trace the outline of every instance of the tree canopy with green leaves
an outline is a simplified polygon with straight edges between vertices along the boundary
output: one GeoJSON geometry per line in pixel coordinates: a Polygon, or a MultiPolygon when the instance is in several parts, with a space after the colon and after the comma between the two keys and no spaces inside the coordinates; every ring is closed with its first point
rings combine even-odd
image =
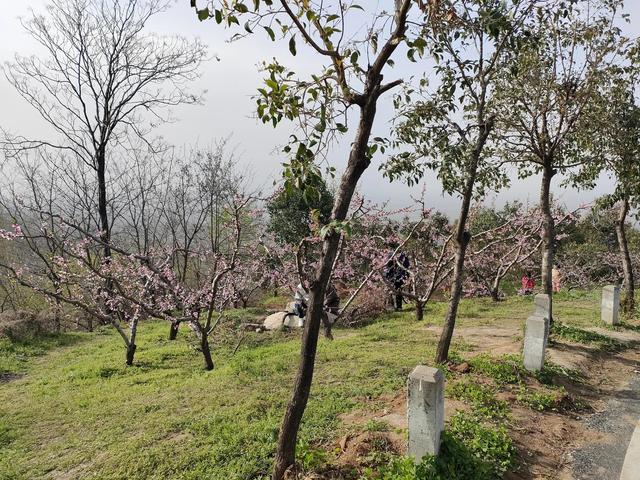
{"type": "Polygon", "coordinates": [[[550,318],[552,318],[552,270],[554,262],[554,223],[551,205],[551,181],[559,173],[568,174],[576,167],[595,162],[603,154],[594,141],[599,135],[598,87],[615,71],[617,59],[625,40],[615,22],[622,7],[621,0],[558,1],[558,8],[538,9],[528,21],[523,32],[523,43],[514,65],[500,75],[496,98],[498,107],[503,114],[497,125],[501,144],[498,154],[505,161],[514,163],[518,168],[520,178],[541,173],[540,207],[544,216],[543,234],[544,238],[541,267],[543,292],[550,296],[550,318]]]}
{"type": "MultiPolygon", "coordinates": [[[[367,10],[352,1],[274,0],[254,0],[250,6],[239,0],[214,0],[201,7],[196,0],[190,0],[200,20],[211,19],[232,29],[242,25],[233,38],[257,34],[266,35],[265,40],[286,42],[290,56],[296,56],[301,43],[314,57],[314,73],[300,75],[277,58],[263,64],[264,82],[256,93],[256,114],[263,123],[277,126],[285,120],[295,124],[289,142],[283,149],[289,158],[284,164],[283,176],[285,189],[316,192],[322,178],[321,166],[329,144],[340,140],[348,132],[351,123],[356,125],[350,145],[346,166],[339,180],[329,221],[320,231],[322,246],[315,273],[305,282],[309,292],[309,308],[306,318],[298,373],[294,385],[292,398],[287,407],[280,431],[272,479],[280,480],[295,463],[295,451],[299,426],[308,401],[314,370],[320,323],[324,310],[324,299],[335,263],[342,235],[349,231],[347,216],[358,182],[379,148],[371,136],[380,97],[403,82],[400,78],[387,81],[382,73],[393,66],[393,55],[400,45],[406,42],[408,15],[414,0],[396,0],[390,8],[367,10]],[[357,119],[350,119],[349,113],[355,110],[357,119]]],[[[325,173],[335,175],[335,168],[326,164],[325,173]]],[[[422,2],[417,2],[418,7],[427,8],[422,2]]]]}
{"type": "Polygon", "coordinates": [[[599,199],[599,204],[607,209],[617,204],[618,212],[612,226],[618,245],[624,278],[625,294],[622,303],[622,312],[629,317],[635,313],[635,282],[627,232],[627,222],[629,214],[633,211],[637,211],[640,206],[640,108],[638,105],[636,87],[640,74],[640,45],[637,43],[627,46],[624,59],[599,86],[597,93],[594,97],[598,99],[596,120],[599,134],[596,136],[597,148],[605,154],[585,165],[572,177],[572,183],[583,188],[593,188],[601,174],[607,175],[614,183],[614,188],[610,193],[599,199]]]}
{"type": "Polygon", "coordinates": [[[317,195],[306,199],[303,192],[297,189],[281,189],[267,202],[267,209],[269,216],[268,231],[272,232],[277,240],[283,243],[292,245],[297,244],[312,233],[310,226],[315,217],[320,224],[325,224],[329,221],[333,204],[333,195],[327,188],[324,181],[320,181],[317,186],[317,195]]]}
{"type": "Polygon", "coordinates": [[[472,200],[508,184],[501,162],[495,160],[493,137],[496,119],[502,112],[496,108],[494,97],[498,79],[504,70],[510,68],[521,45],[521,29],[534,6],[545,3],[533,0],[518,0],[508,3],[497,0],[464,0],[442,2],[446,16],[442,22],[434,22],[428,13],[421,26],[419,39],[411,45],[419,56],[427,55],[436,62],[434,80],[426,73],[415,88],[407,87],[402,95],[397,96],[395,104],[399,112],[399,120],[395,128],[396,138],[392,146],[402,149],[383,168],[389,178],[405,177],[410,185],[419,181],[429,169],[435,172],[445,192],[462,198],[453,238],[456,245],[454,271],[449,305],[436,356],[436,362],[446,362],[462,291],[465,255],[471,236],[466,228],[472,200]]]}

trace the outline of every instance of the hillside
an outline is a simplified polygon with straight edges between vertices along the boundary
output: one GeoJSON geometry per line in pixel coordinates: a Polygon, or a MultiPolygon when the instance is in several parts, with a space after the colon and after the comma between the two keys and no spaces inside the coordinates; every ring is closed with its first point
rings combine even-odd
{"type": "MultiPolygon", "coordinates": [[[[123,349],[115,331],[107,329],[91,334],[70,333],[22,345],[0,339],[0,478],[5,479],[204,479],[259,479],[268,476],[282,413],[288,399],[298,357],[300,332],[249,333],[233,355],[238,339],[230,328],[220,330],[213,343],[215,370],[205,373],[185,327],[174,342],[167,340],[167,323],[142,322],[135,366],[126,368],[123,349]]],[[[523,321],[531,311],[530,298],[512,298],[496,304],[488,300],[463,301],[454,346],[456,363],[448,366],[447,409],[449,431],[440,465],[432,466],[434,472],[453,467],[462,478],[491,478],[506,470],[512,478],[529,478],[563,470],[567,452],[578,449],[584,439],[598,437],[586,429],[583,419],[606,404],[607,397],[624,388],[638,358],[635,327],[627,325],[615,331],[589,329],[598,326],[598,294],[576,292],[560,295],[556,301],[557,319],[573,327],[556,328],[547,369],[537,379],[524,373],[518,359],[523,321]]],[[[404,385],[408,372],[418,363],[431,363],[445,304],[428,304],[424,322],[416,322],[411,311],[384,315],[361,329],[336,329],[334,341],[321,340],[314,385],[298,443],[299,455],[307,478],[412,478],[409,465],[401,458],[404,438],[404,385]]],[[[235,319],[253,320],[264,313],[262,307],[231,312],[235,319]]]]}

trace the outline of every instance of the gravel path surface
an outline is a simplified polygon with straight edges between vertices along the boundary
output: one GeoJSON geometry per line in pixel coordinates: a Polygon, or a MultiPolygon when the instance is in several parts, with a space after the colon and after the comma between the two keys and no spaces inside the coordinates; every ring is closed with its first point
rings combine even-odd
{"type": "MultiPolygon", "coordinates": [[[[603,411],[590,416],[585,423],[592,430],[603,433],[604,437],[601,441],[591,443],[572,453],[573,476],[575,480],[619,480],[628,445],[640,417],[640,374],[636,373],[629,383],[627,388],[614,393],[603,411]]],[[[638,477],[640,480],[640,465],[638,465],[638,477]]]]}

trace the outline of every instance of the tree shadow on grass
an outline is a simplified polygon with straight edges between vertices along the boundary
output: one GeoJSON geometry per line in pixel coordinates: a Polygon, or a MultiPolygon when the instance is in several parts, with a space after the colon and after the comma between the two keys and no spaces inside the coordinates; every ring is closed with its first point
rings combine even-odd
{"type": "Polygon", "coordinates": [[[74,346],[85,342],[91,339],[91,335],[78,333],[68,333],[49,334],[17,339],[12,339],[4,337],[0,339],[0,357],[3,361],[0,362],[0,373],[5,379],[14,380],[23,374],[27,364],[30,359],[44,355],[53,349],[74,346]]]}

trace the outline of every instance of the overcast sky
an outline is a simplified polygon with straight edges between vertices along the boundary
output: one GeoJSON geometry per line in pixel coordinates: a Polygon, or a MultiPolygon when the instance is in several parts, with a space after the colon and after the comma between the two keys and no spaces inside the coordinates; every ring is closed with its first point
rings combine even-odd
{"type": "MultiPolygon", "coordinates": [[[[273,181],[279,179],[282,159],[277,147],[285,142],[290,131],[285,123],[276,129],[261,124],[251,117],[255,104],[251,97],[262,80],[256,66],[263,60],[268,60],[277,55],[283,57],[289,65],[298,70],[307,70],[313,66],[314,57],[305,55],[303,45],[298,46],[299,55],[294,59],[288,55],[278,55],[287,49],[284,44],[266,42],[264,36],[247,39],[229,44],[226,40],[229,34],[213,22],[198,22],[187,0],[180,0],[167,12],[157,17],[152,26],[154,30],[165,33],[199,37],[209,46],[211,54],[220,58],[206,64],[200,81],[194,85],[194,90],[207,90],[205,105],[184,107],[173,111],[179,122],[161,128],[159,132],[170,142],[179,146],[197,143],[205,145],[216,139],[231,136],[244,165],[249,168],[257,184],[270,188],[273,181]]],[[[44,0],[2,1],[3,5],[0,21],[0,63],[10,60],[15,53],[28,54],[36,52],[35,47],[20,25],[19,17],[27,15],[30,7],[40,12],[48,2],[44,0]]],[[[41,134],[46,127],[1,75],[0,80],[0,126],[14,133],[28,136],[41,134]]],[[[361,181],[360,191],[373,201],[389,201],[394,208],[410,204],[409,190],[400,183],[390,183],[382,177],[377,168],[383,157],[378,156],[374,165],[366,172],[361,181]]],[[[490,200],[498,205],[515,198],[534,203],[537,199],[539,180],[535,177],[525,180],[514,180],[512,188],[501,192],[490,200]]],[[[437,180],[431,174],[426,178],[427,198],[430,205],[449,214],[454,214],[458,204],[456,200],[442,196],[437,180]]],[[[603,178],[594,192],[561,191],[555,195],[570,208],[610,191],[611,182],[603,178]]],[[[626,10],[631,16],[631,23],[622,25],[625,35],[640,36],[640,0],[627,0],[626,10]]],[[[383,102],[379,111],[374,134],[387,135],[392,110],[388,97],[383,102]]],[[[339,169],[344,164],[351,137],[348,133],[341,145],[333,149],[329,161],[339,169]]],[[[399,76],[405,75],[400,65],[393,74],[399,76]]]]}

